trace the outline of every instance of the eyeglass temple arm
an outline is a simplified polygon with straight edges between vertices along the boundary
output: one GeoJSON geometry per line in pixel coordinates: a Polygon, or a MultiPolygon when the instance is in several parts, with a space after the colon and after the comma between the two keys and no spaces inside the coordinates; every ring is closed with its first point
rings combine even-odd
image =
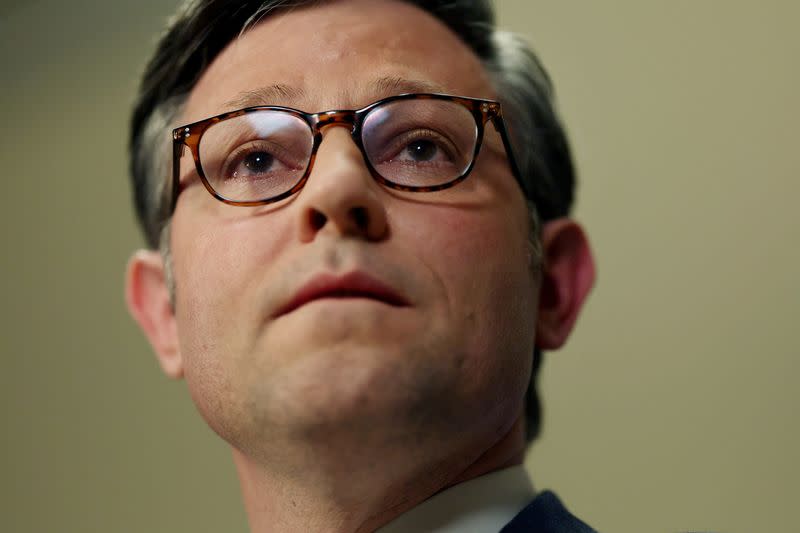
{"type": "Polygon", "coordinates": [[[514,149],[504,122],[501,115],[497,113],[492,119],[492,123],[497,131],[500,135],[506,151],[508,161],[512,172],[527,199],[532,198],[531,193],[527,184],[522,175],[516,160],[514,149]]]}
{"type": "Polygon", "coordinates": [[[172,170],[172,179],[168,213],[170,217],[174,211],[176,204],[179,191],[179,180],[180,160],[183,153],[184,144],[183,144],[182,139],[173,139],[172,170]]]}

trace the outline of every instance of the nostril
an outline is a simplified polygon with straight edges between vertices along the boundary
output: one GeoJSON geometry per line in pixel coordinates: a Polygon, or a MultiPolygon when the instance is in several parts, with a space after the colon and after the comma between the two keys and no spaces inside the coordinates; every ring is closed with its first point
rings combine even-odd
{"type": "Polygon", "coordinates": [[[365,231],[368,226],[368,214],[366,208],[362,207],[355,207],[351,209],[351,215],[355,224],[360,230],[365,231]]]}
{"type": "Polygon", "coordinates": [[[321,212],[317,210],[312,210],[309,214],[309,220],[312,227],[314,231],[318,231],[322,229],[325,225],[327,221],[327,217],[321,212]]]}

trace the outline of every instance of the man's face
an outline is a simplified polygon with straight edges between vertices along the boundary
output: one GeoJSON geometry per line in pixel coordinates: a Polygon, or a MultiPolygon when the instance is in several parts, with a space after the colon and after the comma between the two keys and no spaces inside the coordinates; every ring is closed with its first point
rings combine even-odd
{"type": "MultiPolygon", "coordinates": [[[[179,197],[172,224],[171,242],[176,290],[175,314],[184,374],[195,403],[212,428],[238,448],[258,454],[267,443],[320,435],[332,443],[350,436],[362,439],[437,439],[441,437],[490,441],[503,433],[519,414],[530,371],[537,298],[529,245],[529,222],[523,197],[511,173],[498,134],[488,125],[483,146],[470,177],[451,189],[429,193],[407,193],[386,189],[372,179],[346,127],[327,127],[306,187],[289,199],[262,207],[234,207],[213,199],[197,179],[189,152],[181,160],[182,179],[187,185],[179,197]],[[402,300],[324,293],[285,313],[288,304],[313,283],[368,283],[375,281],[390,289],[402,300]]],[[[359,108],[381,98],[423,86],[453,94],[489,98],[496,96],[478,59],[444,25],[418,8],[396,1],[331,2],[270,17],[232,43],[214,61],[191,93],[180,122],[187,123],[240,107],[228,103],[245,93],[275,85],[288,87],[260,104],[285,105],[309,112],[359,108]]]]}

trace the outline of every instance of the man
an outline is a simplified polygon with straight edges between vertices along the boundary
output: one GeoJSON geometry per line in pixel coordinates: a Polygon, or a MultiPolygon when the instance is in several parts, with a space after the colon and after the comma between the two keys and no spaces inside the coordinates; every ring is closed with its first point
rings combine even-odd
{"type": "Polygon", "coordinates": [[[131,158],[137,209],[151,250],[136,252],[128,267],[126,292],[130,310],[154,347],[163,370],[173,378],[185,378],[194,403],[211,428],[231,445],[252,531],[590,531],[549,492],[535,494],[521,467],[527,439],[538,432],[538,404],[533,386],[541,352],[563,345],[595,277],[585,233],[568,216],[573,184],[569,151],[549,99],[549,81],[531,53],[516,39],[493,29],[491,8],[485,2],[373,0],[237,2],[200,0],[188,3],[173,20],[145,74],[132,125],[131,158]]]}

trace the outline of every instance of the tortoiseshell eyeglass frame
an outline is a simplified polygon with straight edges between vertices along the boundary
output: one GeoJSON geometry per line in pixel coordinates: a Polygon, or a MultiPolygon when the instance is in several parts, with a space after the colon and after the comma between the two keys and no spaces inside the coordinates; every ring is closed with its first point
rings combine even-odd
{"type": "Polygon", "coordinates": [[[284,106],[258,106],[225,113],[173,129],[173,170],[171,199],[169,213],[173,213],[181,189],[180,176],[180,160],[185,146],[191,150],[197,172],[205,188],[214,198],[229,205],[242,206],[258,206],[280,201],[300,191],[307,181],[313,167],[317,151],[322,141],[322,128],[331,125],[346,125],[351,127],[351,137],[361,152],[366,166],[374,179],[386,187],[402,191],[417,192],[431,192],[449,188],[464,180],[472,170],[481,147],[486,123],[491,121],[502,140],[511,171],[520,186],[525,190],[511,146],[508,133],[502,117],[501,105],[498,101],[436,93],[408,93],[381,99],[359,110],[334,110],[317,113],[308,113],[284,106]],[[383,177],[372,165],[365,150],[362,137],[363,123],[369,113],[377,107],[401,100],[427,100],[452,101],[468,109],[475,120],[477,133],[475,146],[471,161],[465,171],[451,181],[433,186],[413,186],[398,184],[383,177]],[[204,132],[217,123],[233,118],[264,110],[281,111],[300,118],[308,125],[313,138],[313,143],[307,166],[303,175],[292,188],[276,196],[252,201],[233,201],[218,194],[206,178],[200,160],[199,146],[204,132]]]}

